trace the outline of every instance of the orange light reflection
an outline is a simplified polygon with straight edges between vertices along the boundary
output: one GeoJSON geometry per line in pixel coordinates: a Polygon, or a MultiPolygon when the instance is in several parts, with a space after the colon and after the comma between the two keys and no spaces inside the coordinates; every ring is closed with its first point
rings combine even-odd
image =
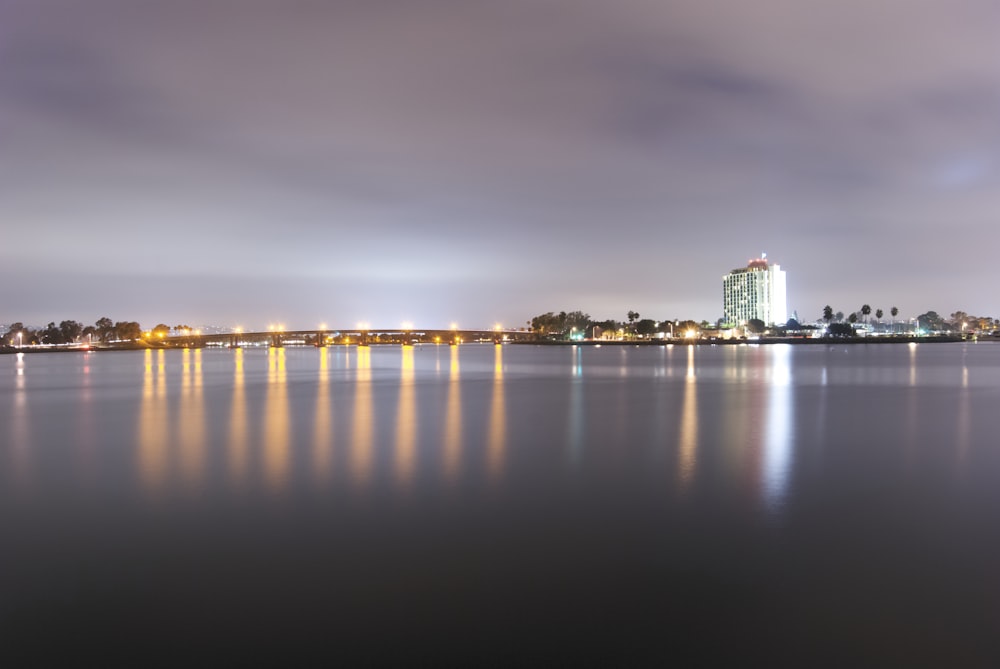
{"type": "Polygon", "coordinates": [[[491,479],[496,481],[502,476],[504,463],[506,444],[506,425],[505,392],[503,376],[503,346],[494,345],[495,353],[493,390],[489,423],[487,454],[488,471],[491,479]]]}
{"type": "Polygon", "coordinates": [[[459,472],[461,461],[461,440],[462,418],[461,395],[459,384],[460,377],[459,352],[458,347],[450,347],[451,357],[448,396],[445,417],[444,448],[444,473],[447,480],[454,482],[459,472]]]}
{"type": "Polygon", "coordinates": [[[332,460],[332,408],[330,404],[329,373],[329,351],[326,347],[319,349],[319,372],[317,380],[318,385],[316,401],[314,427],[313,469],[318,483],[322,483],[328,481],[331,474],[332,460]]]}
{"type": "Polygon", "coordinates": [[[353,430],[351,450],[351,470],[353,481],[360,487],[366,487],[371,477],[373,454],[373,403],[371,383],[371,369],[370,348],[365,345],[354,348],[357,354],[355,390],[353,413],[353,430]]]}
{"type": "Polygon", "coordinates": [[[415,472],[416,456],[416,416],[414,374],[414,348],[410,346],[403,346],[402,352],[399,401],[398,406],[395,457],[396,477],[401,486],[408,487],[411,483],[415,472]]]}
{"type": "Polygon", "coordinates": [[[285,348],[271,347],[268,351],[268,387],[264,415],[264,474],[269,487],[275,492],[281,492],[287,487],[290,471],[290,425],[286,371],[285,348]]]}
{"type": "Polygon", "coordinates": [[[233,350],[234,362],[233,391],[230,418],[229,442],[228,447],[228,463],[229,477],[235,488],[242,488],[246,483],[248,468],[248,437],[247,412],[245,390],[244,351],[241,347],[233,350]]]}
{"type": "Polygon", "coordinates": [[[167,449],[168,433],[166,387],[163,356],[165,352],[161,350],[156,351],[158,364],[154,367],[152,350],[146,349],[145,360],[137,439],[138,443],[138,460],[139,478],[144,489],[150,496],[157,496],[162,493],[163,486],[167,476],[168,456],[167,449]]]}
{"type": "Polygon", "coordinates": [[[181,397],[178,417],[180,449],[180,462],[183,479],[189,490],[194,491],[201,487],[205,465],[205,416],[203,398],[202,349],[183,349],[183,368],[181,397]]]}

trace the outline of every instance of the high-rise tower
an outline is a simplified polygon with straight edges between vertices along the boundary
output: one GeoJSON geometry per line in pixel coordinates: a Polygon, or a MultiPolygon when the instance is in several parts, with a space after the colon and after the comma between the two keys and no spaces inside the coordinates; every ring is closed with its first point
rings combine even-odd
{"type": "Polygon", "coordinates": [[[745,268],[734,269],[723,277],[724,320],[733,325],[743,325],[751,319],[757,319],[768,325],[784,325],[787,321],[786,294],[786,281],[785,272],[776,264],[769,264],[765,253],[760,258],[750,260],[745,268]]]}

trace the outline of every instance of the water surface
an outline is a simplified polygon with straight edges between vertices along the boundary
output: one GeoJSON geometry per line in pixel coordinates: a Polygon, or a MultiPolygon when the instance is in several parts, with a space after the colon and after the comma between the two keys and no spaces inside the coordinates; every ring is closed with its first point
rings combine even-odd
{"type": "Polygon", "coordinates": [[[318,654],[346,663],[398,663],[656,665],[745,664],[750,658],[786,666],[996,666],[1000,653],[1000,345],[971,344],[636,347],[435,346],[307,349],[187,350],[0,356],[0,650],[23,666],[76,657],[141,666],[298,662],[318,654]]]}

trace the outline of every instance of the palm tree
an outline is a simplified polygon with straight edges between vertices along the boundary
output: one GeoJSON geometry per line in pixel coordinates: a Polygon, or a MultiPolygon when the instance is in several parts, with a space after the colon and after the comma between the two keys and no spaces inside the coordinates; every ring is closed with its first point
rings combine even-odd
{"type": "Polygon", "coordinates": [[[634,325],[635,321],[639,319],[640,315],[639,313],[632,310],[627,312],[627,316],[630,330],[634,337],[635,332],[634,329],[634,325]]]}
{"type": "Polygon", "coordinates": [[[884,311],[880,308],[877,308],[875,313],[877,321],[877,323],[880,327],[881,323],[881,319],[883,316],[884,311]]]}
{"type": "Polygon", "coordinates": [[[826,305],[823,309],[823,319],[829,324],[833,317],[834,313],[832,308],[830,305],[826,305]]]}
{"type": "Polygon", "coordinates": [[[864,304],[861,309],[861,312],[865,318],[865,322],[867,323],[868,317],[871,312],[871,308],[869,304],[864,304]]]}
{"type": "Polygon", "coordinates": [[[898,308],[896,306],[892,306],[890,311],[893,321],[892,323],[893,327],[893,331],[895,331],[895,319],[899,312],[898,308]]]}

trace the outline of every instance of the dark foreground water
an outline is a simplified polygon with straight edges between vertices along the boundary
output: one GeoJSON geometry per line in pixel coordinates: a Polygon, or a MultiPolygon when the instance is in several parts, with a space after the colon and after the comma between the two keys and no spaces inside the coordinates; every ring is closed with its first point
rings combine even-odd
{"type": "Polygon", "coordinates": [[[115,352],[0,357],[0,662],[4,667],[60,666],[303,666],[307,660],[333,665],[598,666],[1000,666],[1000,345],[978,344],[634,348],[560,348],[508,346],[115,352]]]}

